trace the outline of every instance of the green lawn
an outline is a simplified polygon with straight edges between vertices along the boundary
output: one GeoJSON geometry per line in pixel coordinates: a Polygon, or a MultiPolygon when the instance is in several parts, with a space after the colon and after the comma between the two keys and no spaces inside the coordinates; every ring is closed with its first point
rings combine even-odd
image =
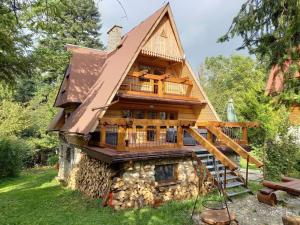
{"type": "MultiPolygon", "coordinates": [[[[148,207],[138,210],[131,210],[116,212],[108,207],[105,208],[101,207],[101,200],[91,200],[85,198],[77,192],[64,188],[54,179],[57,173],[56,170],[49,168],[41,168],[24,171],[19,178],[5,179],[0,180],[0,224],[11,225],[35,225],[39,224],[46,225],[50,224],[57,225],[66,225],[70,224],[74,225],[81,224],[87,225],[92,224],[103,225],[107,224],[111,225],[130,224],[136,225],[151,224],[155,225],[164,224],[174,225],[191,224],[193,223],[189,220],[194,201],[175,202],[171,202],[156,209],[148,207]]],[[[197,206],[200,210],[202,198],[201,198],[197,206]]],[[[215,198],[215,196],[205,197],[208,198],[215,198]]]]}

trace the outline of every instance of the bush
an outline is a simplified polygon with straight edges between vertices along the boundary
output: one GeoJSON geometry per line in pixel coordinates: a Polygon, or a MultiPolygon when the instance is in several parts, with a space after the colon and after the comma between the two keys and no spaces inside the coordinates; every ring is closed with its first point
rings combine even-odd
{"type": "Polygon", "coordinates": [[[298,162],[297,161],[297,156],[300,150],[299,146],[296,142],[295,138],[290,134],[286,133],[284,134],[279,134],[277,138],[273,140],[267,142],[265,152],[266,150],[266,162],[265,162],[267,177],[271,179],[279,179],[281,175],[288,175],[297,171],[298,162]]]}
{"type": "Polygon", "coordinates": [[[8,177],[17,176],[22,168],[24,164],[24,159],[29,151],[29,148],[24,141],[18,139],[14,137],[0,137],[0,177],[8,177]]]}
{"type": "Polygon", "coordinates": [[[57,154],[51,154],[53,155],[49,155],[47,161],[47,165],[52,166],[53,166],[58,163],[58,161],[59,159],[57,154]]]}

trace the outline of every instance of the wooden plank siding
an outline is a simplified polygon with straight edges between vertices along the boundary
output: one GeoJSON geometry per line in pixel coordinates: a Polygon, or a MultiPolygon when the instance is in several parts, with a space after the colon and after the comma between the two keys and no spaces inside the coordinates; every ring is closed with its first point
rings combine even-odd
{"type": "Polygon", "coordinates": [[[142,49],[142,52],[150,54],[152,53],[153,55],[160,56],[167,59],[180,60],[181,60],[183,55],[180,49],[178,44],[168,16],[165,16],[161,21],[158,26],[154,31],[154,32],[149,39],[145,44],[142,49]]]}

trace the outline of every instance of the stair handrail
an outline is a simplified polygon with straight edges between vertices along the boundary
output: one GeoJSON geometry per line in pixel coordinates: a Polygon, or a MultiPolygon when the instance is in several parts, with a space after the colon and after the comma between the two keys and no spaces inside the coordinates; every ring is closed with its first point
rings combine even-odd
{"type": "Polygon", "coordinates": [[[186,129],[189,134],[205,148],[206,148],[206,150],[215,156],[223,165],[228,167],[230,170],[234,171],[238,169],[238,166],[233,162],[219,150],[209,141],[200,134],[198,132],[195,127],[188,127],[190,128],[186,129]]]}
{"type": "Polygon", "coordinates": [[[230,148],[238,154],[238,155],[247,160],[249,160],[249,162],[253,164],[258,168],[262,167],[263,165],[263,163],[252,156],[240,145],[235,141],[228,136],[218,127],[210,126],[206,126],[205,128],[210,132],[216,136],[217,138],[221,140],[223,144],[230,148]]]}

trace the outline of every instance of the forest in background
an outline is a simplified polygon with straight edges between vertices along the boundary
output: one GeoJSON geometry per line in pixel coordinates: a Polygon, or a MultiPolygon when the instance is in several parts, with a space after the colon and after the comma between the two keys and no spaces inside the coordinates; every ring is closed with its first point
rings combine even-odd
{"type": "MultiPolygon", "coordinates": [[[[101,16],[93,0],[54,0],[46,1],[42,0],[13,2],[5,0],[0,5],[0,58],[0,176],[7,176],[16,175],[22,167],[30,167],[40,164],[53,164],[57,162],[58,140],[56,134],[47,133],[47,127],[57,111],[53,106],[57,91],[64,74],[70,56],[64,49],[65,44],[74,44],[87,47],[103,49],[104,47],[100,40],[101,34],[101,16]]],[[[219,56],[207,58],[199,71],[199,79],[209,98],[222,119],[226,120],[225,113],[226,104],[229,98],[233,98],[239,121],[261,121],[261,128],[251,131],[250,136],[255,152],[262,157],[264,151],[267,156],[267,167],[271,175],[277,176],[299,170],[299,149],[288,132],[287,110],[284,104],[275,102],[265,94],[264,88],[271,62],[267,60],[272,52],[264,59],[259,52],[253,52],[260,59],[259,63],[249,57],[234,55],[230,57],[219,56]],[[276,141],[277,136],[281,137],[281,142],[276,141]]],[[[278,10],[278,6],[274,7],[270,4],[271,9],[278,10]]],[[[293,1],[281,0],[292,5],[293,1]]],[[[251,29],[250,24],[244,28],[251,29]]],[[[285,18],[291,21],[296,19],[285,18]]],[[[271,43],[265,42],[265,46],[271,43]]],[[[242,18],[240,22],[246,21],[242,18]]]]}

